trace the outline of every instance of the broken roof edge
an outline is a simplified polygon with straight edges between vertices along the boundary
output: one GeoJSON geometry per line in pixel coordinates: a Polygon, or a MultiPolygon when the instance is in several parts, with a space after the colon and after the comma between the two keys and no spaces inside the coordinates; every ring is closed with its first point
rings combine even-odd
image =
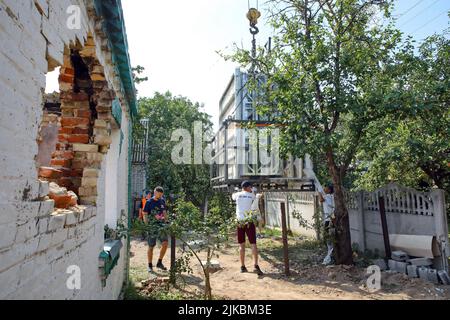
{"type": "Polygon", "coordinates": [[[122,84],[129,107],[132,118],[137,115],[137,102],[136,93],[128,49],[128,44],[125,24],[121,0],[94,0],[94,5],[97,16],[101,17],[104,19],[102,27],[109,40],[108,44],[111,50],[113,60],[116,64],[116,69],[121,80],[122,84]]]}

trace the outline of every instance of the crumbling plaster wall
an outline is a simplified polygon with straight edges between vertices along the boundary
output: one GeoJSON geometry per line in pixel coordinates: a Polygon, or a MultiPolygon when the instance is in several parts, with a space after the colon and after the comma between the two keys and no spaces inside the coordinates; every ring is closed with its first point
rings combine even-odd
{"type": "MultiPolygon", "coordinates": [[[[84,44],[90,32],[93,37],[97,59],[103,67],[106,80],[121,103],[124,115],[129,113],[122,93],[120,80],[115,73],[105,37],[100,30],[101,22],[95,17],[92,1],[62,0],[0,0],[0,97],[0,204],[0,299],[116,299],[119,295],[124,278],[126,246],[122,249],[120,260],[108,278],[105,287],[101,285],[98,256],[103,247],[103,228],[105,219],[104,204],[104,162],[101,167],[98,183],[98,205],[79,207],[79,211],[66,211],[54,212],[54,201],[44,199],[48,192],[48,183],[38,181],[36,158],[38,153],[37,137],[43,114],[43,95],[46,73],[63,64],[65,49],[77,43],[84,44]],[[81,28],[71,30],[65,25],[68,17],[67,8],[71,5],[77,5],[81,8],[82,18],[81,28]],[[68,289],[67,281],[71,275],[67,272],[70,265],[80,266],[81,275],[81,289],[68,289]]],[[[128,147],[128,132],[124,132],[125,136],[122,147],[126,151],[128,147]]],[[[121,184],[127,185],[127,175],[123,174],[121,184]]],[[[122,127],[127,127],[129,118],[125,116],[122,127]]],[[[126,206],[126,192],[120,202],[126,206]]]]}

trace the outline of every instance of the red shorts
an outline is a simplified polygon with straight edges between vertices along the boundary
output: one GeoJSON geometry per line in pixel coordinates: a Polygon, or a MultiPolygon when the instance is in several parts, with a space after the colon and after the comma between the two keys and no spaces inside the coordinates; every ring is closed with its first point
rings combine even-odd
{"type": "Polygon", "coordinates": [[[247,224],[243,227],[238,227],[237,230],[237,235],[238,243],[240,244],[245,243],[245,235],[246,233],[250,243],[251,244],[256,244],[256,229],[255,224],[251,223],[247,224]]]}

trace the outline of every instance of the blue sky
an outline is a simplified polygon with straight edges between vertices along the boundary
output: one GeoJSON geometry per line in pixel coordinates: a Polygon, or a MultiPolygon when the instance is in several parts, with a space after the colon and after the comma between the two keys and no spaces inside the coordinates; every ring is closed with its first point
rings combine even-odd
{"type": "Polygon", "coordinates": [[[440,32],[448,26],[449,19],[447,13],[450,9],[450,0],[397,0],[394,15],[398,17],[397,25],[399,29],[405,33],[413,36],[417,40],[421,40],[434,33],[440,32]]]}
{"type": "MultiPolygon", "coordinates": [[[[248,29],[248,22],[245,16],[248,9],[248,0],[153,0],[149,1],[129,0],[122,0],[128,36],[131,60],[133,65],[143,65],[146,69],[149,81],[137,87],[141,96],[151,96],[154,91],[164,91],[169,90],[173,93],[186,96],[192,100],[205,103],[205,111],[212,115],[214,124],[218,121],[218,102],[235,68],[233,63],[223,61],[215,50],[230,50],[234,42],[249,48],[251,39],[248,29]]],[[[413,35],[418,41],[435,32],[440,32],[449,25],[446,13],[450,8],[450,0],[397,0],[395,6],[394,15],[398,16],[398,27],[404,32],[413,35]]],[[[258,36],[259,43],[264,45],[271,31],[262,19],[260,23],[261,32],[258,36]]],[[[250,5],[256,5],[257,0],[250,0],[250,5]]],[[[264,0],[259,0],[259,7],[263,7],[264,0]]]]}
{"type": "MultiPolygon", "coordinates": [[[[218,102],[235,68],[233,63],[224,61],[215,51],[219,50],[230,52],[234,42],[249,49],[251,40],[246,17],[249,2],[254,7],[258,0],[122,0],[128,38],[132,66],[143,65],[150,80],[138,86],[139,96],[151,96],[156,91],[164,92],[168,90],[177,95],[186,96],[192,100],[204,103],[206,112],[210,114],[216,126],[218,119],[218,102]]],[[[394,15],[398,17],[397,26],[404,32],[412,35],[418,40],[447,28],[449,19],[446,13],[450,8],[450,0],[396,0],[394,15]]],[[[271,33],[270,29],[264,22],[264,13],[259,25],[261,32],[258,36],[258,44],[264,44],[271,33]]],[[[57,87],[57,74],[48,78],[48,92],[57,87]]],[[[262,11],[265,0],[259,0],[259,6],[262,11]]]]}

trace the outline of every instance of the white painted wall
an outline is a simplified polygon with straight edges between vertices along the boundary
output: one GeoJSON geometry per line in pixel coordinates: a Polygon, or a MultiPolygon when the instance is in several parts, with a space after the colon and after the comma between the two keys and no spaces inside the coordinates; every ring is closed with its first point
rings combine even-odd
{"type": "Polygon", "coordinates": [[[117,228],[117,220],[119,216],[118,197],[119,168],[119,167],[120,129],[116,129],[111,132],[112,143],[108,152],[106,156],[105,167],[106,165],[105,188],[105,225],[107,225],[111,228],[117,228]]]}
{"type": "MultiPolygon", "coordinates": [[[[122,248],[120,260],[107,280],[106,287],[102,287],[99,271],[99,254],[103,248],[105,215],[105,180],[106,168],[103,164],[98,184],[98,207],[87,207],[80,213],[71,212],[57,216],[53,215],[53,201],[43,201],[42,197],[48,193],[48,185],[38,181],[35,158],[38,152],[37,138],[42,116],[42,94],[46,86],[45,80],[49,61],[53,64],[62,64],[64,48],[77,41],[83,44],[89,30],[93,33],[95,42],[101,43],[101,35],[94,32],[94,20],[88,16],[85,5],[92,5],[92,1],[72,0],[0,0],[0,92],[0,207],[0,299],[118,299],[123,284],[126,259],[126,245],[122,248]],[[67,7],[74,4],[80,6],[82,15],[82,29],[70,30],[65,26],[67,7]],[[69,276],[66,269],[72,265],[80,266],[81,273],[81,289],[71,291],[66,284],[69,276]]],[[[119,209],[126,209],[127,203],[127,169],[128,127],[129,119],[125,117],[122,123],[124,135],[121,158],[116,182],[120,195],[116,203],[119,209]]],[[[110,60],[110,54],[97,45],[97,56],[105,71],[105,77],[120,99],[124,102],[113,66],[104,62],[110,60]]],[[[111,148],[118,148],[115,141],[111,148]]]]}

